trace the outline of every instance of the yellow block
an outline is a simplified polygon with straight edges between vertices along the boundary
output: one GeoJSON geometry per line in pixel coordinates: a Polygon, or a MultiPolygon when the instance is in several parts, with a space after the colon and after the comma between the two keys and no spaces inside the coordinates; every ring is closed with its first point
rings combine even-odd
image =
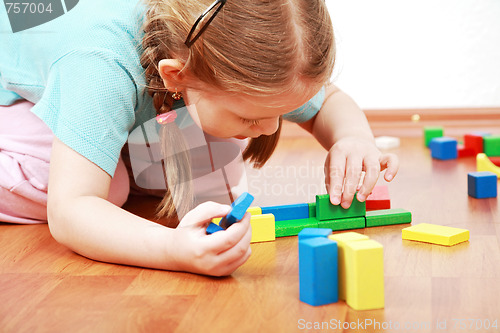
{"type": "Polygon", "coordinates": [[[495,173],[499,178],[500,176],[500,167],[496,166],[487,156],[487,155],[483,153],[478,153],[476,159],[476,163],[477,171],[489,171],[495,173]]]}
{"type": "Polygon", "coordinates": [[[350,283],[351,279],[347,279],[347,266],[345,256],[345,247],[347,242],[358,241],[363,240],[367,240],[370,238],[368,236],[354,232],[344,232],[346,233],[341,233],[329,235],[328,238],[337,242],[338,248],[338,279],[339,285],[338,289],[339,295],[339,299],[346,300],[346,293],[347,287],[345,282],[350,283]]]}
{"type": "Polygon", "coordinates": [[[424,223],[423,223],[402,229],[402,239],[418,241],[441,245],[450,246],[469,240],[469,230],[451,227],[424,223]]]}
{"type": "Polygon", "coordinates": [[[378,309],[384,307],[384,279],[383,246],[374,240],[370,239],[366,240],[352,241],[345,243],[345,259],[347,263],[346,277],[348,282],[346,286],[346,303],[355,310],[361,310],[378,309]]]}
{"type": "MultiPolygon", "coordinates": [[[[262,215],[262,211],[261,207],[256,206],[254,207],[249,207],[247,210],[252,216],[257,215],[262,215]]],[[[221,219],[222,218],[216,218],[212,219],[212,222],[218,225],[221,219]]]]}
{"type": "Polygon", "coordinates": [[[251,216],[250,223],[251,223],[252,231],[251,243],[260,242],[271,241],[275,241],[275,218],[273,214],[262,214],[260,215],[251,216]]]}

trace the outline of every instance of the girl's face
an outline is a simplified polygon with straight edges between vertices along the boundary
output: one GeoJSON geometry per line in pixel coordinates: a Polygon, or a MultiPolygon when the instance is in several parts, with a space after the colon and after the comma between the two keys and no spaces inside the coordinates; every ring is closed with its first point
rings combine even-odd
{"type": "Polygon", "coordinates": [[[229,138],[234,137],[239,139],[250,138],[255,138],[261,135],[271,135],[277,131],[279,123],[279,116],[290,112],[300,107],[308,101],[321,89],[321,85],[313,85],[304,90],[304,94],[297,94],[285,93],[281,95],[269,97],[255,97],[247,95],[236,96],[222,93],[204,92],[188,88],[183,92],[185,101],[191,116],[198,125],[207,133],[214,136],[222,138],[229,138]]]}

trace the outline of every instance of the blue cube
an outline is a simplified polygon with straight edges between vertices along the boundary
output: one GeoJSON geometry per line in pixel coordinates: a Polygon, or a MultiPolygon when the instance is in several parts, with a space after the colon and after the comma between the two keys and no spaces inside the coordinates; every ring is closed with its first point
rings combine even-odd
{"type": "Polygon", "coordinates": [[[275,221],[284,221],[289,220],[304,219],[309,218],[309,203],[302,203],[300,204],[294,204],[277,206],[261,207],[262,211],[262,214],[267,214],[272,213],[275,217],[275,221]]]}
{"type": "Polygon", "coordinates": [[[491,172],[487,171],[480,172],[474,172],[468,173],[468,195],[472,197],[480,199],[483,198],[493,198],[497,197],[497,175],[491,172]]]}
{"type": "Polygon", "coordinates": [[[332,234],[332,229],[326,228],[306,228],[299,232],[298,237],[299,242],[304,239],[308,238],[321,237],[327,237],[332,234]]]}
{"type": "Polygon", "coordinates": [[[443,160],[457,159],[458,156],[457,141],[456,139],[448,137],[441,137],[439,138],[435,138],[431,140],[429,146],[431,150],[431,154],[432,158],[443,160]]]}
{"type": "Polygon", "coordinates": [[[302,302],[315,306],[338,302],[338,251],[337,242],[333,241],[326,237],[315,237],[304,239],[299,242],[299,297],[302,302]]]}

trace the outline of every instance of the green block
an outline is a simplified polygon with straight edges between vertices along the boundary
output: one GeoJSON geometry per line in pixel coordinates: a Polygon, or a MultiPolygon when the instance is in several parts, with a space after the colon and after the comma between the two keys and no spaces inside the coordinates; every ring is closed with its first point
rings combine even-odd
{"type": "Polygon", "coordinates": [[[366,214],[366,227],[370,227],[390,225],[409,223],[411,223],[412,218],[411,216],[411,212],[400,208],[391,209],[368,211],[366,214]]]}
{"type": "Polygon", "coordinates": [[[344,209],[341,205],[332,205],[330,202],[330,196],[327,194],[323,195],[316,195],[316,218],[321,221],[330,220],[336,220],[345,218],[358,217],[364,217],[366,213],[366,203],[358,201],[355,194],[351,205],[348,209],[344,209]]]}
{"type": "Polygon", "coordinates": [[[444,133],[443,127],[434,127],[426,126],[428,127],[424,127],[424,136],[425,144],[428,148],[430,142],[433,138],[442,137],[444,133]]]}
{"type": "Polygon", "coordinates": [[[334,220],[318,221],[318,228],[329,228],[333,231],[356,229],[366,228],[365,227],[366,222],[365,217],[357,217],[353,218],[349,218],[334,220]]]}
{"type": "Polygon", "coordinates": [[[277,221],[275,223],[275,231],[276,237],[297,236],[302,229],[307,228],[318,228],[318,219],[314,218],[300,219],[293,220],[277,221]]]}
{"type": "Polygon", "coordinates": [[[309,215],[310,219],[312,217],[316,217],[316,203],[314,202],[312,203],[308,203],[309,207],[309,215]]]}
{"type": "Polygon", "coordinates": [[[500,156],[500,136],[496,135],[494,136],[484,136],[483,139],[483,146],[484,152],[486,155],[491,157],[496,156],[500,156]]]}

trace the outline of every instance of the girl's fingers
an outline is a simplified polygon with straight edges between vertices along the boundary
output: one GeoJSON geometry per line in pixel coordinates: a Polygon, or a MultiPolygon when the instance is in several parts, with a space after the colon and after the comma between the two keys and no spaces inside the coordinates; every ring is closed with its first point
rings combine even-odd
{"type": "Polygon", "coordinates": [[[239,244],[245,244],[247,241],[250,245],[251,234],[250,217],[250,213],[246,213],[242,220],[233,224],[225,230],[214,233],[204,238],[204,241],[206,241],[207,250],[216,255],[221,254],[235,247],[239,244]]]}
{"type": "Polygon", "coordinates": [[[380,172],[380,164],[376,159],[372,159],[366,158],[364,163],[365,167],[365,173],[362,185],[357,195],[357,199],[362,202],[366,200],[366,199],[370,194],[378,179],[380,172]]]}
{"type": "Polygon", "coordinates": [[[348,208],[352,201],[360,180],[362,173],[362,160],[356,157],[349,156],[347,160],[346,175],[344,189],[342,196],[342,200],[341,204],[343,208],[348,208]]]}
{"type": "Polygon", "coordinates": [[[398,171],[399,167],[399,160],[395,154],[385,154],[380,157],[380,164],[381,170],[387,169],[385,173],[384,178],[386,181],[390,181],[394,178],[398,171]]]}
{"type": "Polygon", "coordinates": [[[201,226],[205,227],[212,219],[212,218],[224,216],[228,214],[230,210],[230,206],[226,205],[219,204],[214,202],[206,202],[199,205],[192,210],[188,212],[180,222],[179,227],[192,226],[201,226]]]}
{"type": "Polygon", "coordinates": [[[341,154],[329,154],[329,160],[326,164],[326,171],[325,169],[327,184],[327,190],[330,195],[330,200],[333,205],[337,205],[341,203],[342,193],[343,186],[344,182],[346,163],[346,157],[341,154]]]}

